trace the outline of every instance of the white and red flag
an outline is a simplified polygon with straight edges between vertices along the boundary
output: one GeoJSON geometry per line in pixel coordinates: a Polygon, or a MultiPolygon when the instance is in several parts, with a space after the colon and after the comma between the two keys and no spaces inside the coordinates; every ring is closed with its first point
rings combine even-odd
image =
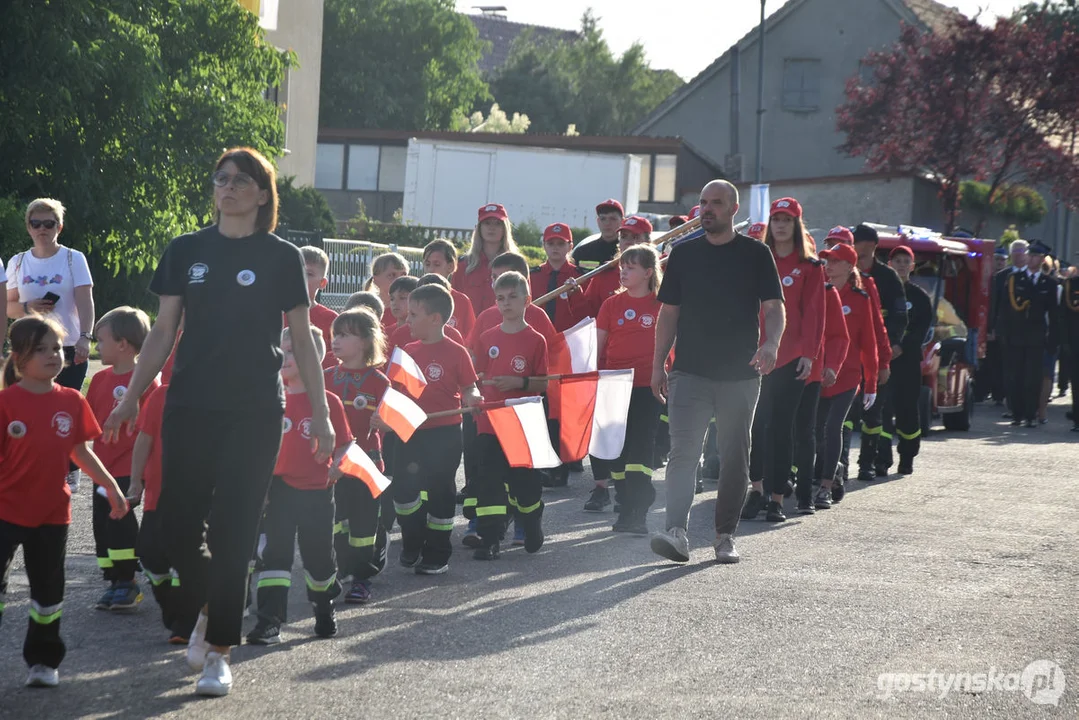
{"type": "Polygon", "coordinates": [[[387,369],[387,373],[390,380],[403,386],[408,394],[413,398],[419,398],[427,384],[422,370],[410,355],[400,347],[395,347],[391,356],[387,369]]]}
{"type": "MultiPolygon", "coordinates": [[[[550,373],[564,375],[568,374],[593,372],[597,370],[597,337],[595,321],[591,318],[586,318],[574,326],[557,335],[548,350],[548,365],[550,373]]],[[[561,402],[560,397],[561,385],[556,381],[550,381],[547,389],[550,417],[555,420],[559,419],[561,402]]]]}
{"type": "Polygon", "coordinates": [[[426,413],[411,399],[406,395],[392,388],[387,388],[378,407],[378,413],[382,420],[392,428],[402,442],[408,442],[414,433],[427,419],[426,413]]]}
{"type": "Polygon", "coordinates": [[[623,370],[607,370],[567,375],[555,381],[560,385],[559,403],[561,459],[565,462],[580,460],[587,454],[606,460],[616,460],[623,450],[630,399],[633,387],[633,369],[623,370]]]}
{"type": "Polygon", "coordinates": [[[541,396],[510,399],[490,405],[481,405],[493,427],[510,467],[519,468],[556,468],[563,463],[551,445],[541,396]]]}
{"type": "Polygon", "coordinates": [[[344,474],[360,479],[369,489],[373,498],[377,498],[392,483],[378,469],[366,452],[355,443],[351,443],[339,464],[339,468],[344,474]]]}

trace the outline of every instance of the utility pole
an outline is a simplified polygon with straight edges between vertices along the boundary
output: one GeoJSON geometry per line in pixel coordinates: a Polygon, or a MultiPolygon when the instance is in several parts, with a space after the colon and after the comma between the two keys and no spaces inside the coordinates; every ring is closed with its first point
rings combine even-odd
{"type": "Polygon", "coordinates": [[[761,0],[761,6],[758,45],[758,77],[757,100],[756,149],[756,162],[755,183],[759,186],[762,182],[763,127],[764,113],[764,76],[765,54],[765,10],[766,0],[761,0]]]}

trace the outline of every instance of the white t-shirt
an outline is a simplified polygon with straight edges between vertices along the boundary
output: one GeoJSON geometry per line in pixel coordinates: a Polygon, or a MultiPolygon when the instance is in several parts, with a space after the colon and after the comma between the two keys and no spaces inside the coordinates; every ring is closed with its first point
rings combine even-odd
{"type": "Polygon", "coordinates": [[[63,344],[67,346],[75,345],[82,331],[91,332],[92,328],[81,329],[73,288],[94,285],[84,253],[61,246],[59,252],[49,258],[36,258],[30,250],[14,255],[8,262],[6,273],[8,290],[17,289],[19,293],[19,302],[23,303],[39,299],[51,292],[59,296],[53,311],[47,316],[62,324],[67,334],[63,344]]]}

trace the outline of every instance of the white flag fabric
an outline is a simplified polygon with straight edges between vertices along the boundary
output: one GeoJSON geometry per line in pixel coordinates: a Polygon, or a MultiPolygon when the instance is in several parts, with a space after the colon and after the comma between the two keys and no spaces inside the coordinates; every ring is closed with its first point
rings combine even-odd
{"type": "Polygon", "coordinates": [[[621,455],[624,445],[628,413],[633,384],[634,370],[600,370],[596,391],[596,399],[592,422],[592,432],[589,450],[591,455],[604,460],[615,460],[621,455]]]}
{"type": "Polygon", "coordinates": [[[755,184],[751,186],[750,210],[750,223],[767,223],[769,218],[770,208],[770,186],[767,184],[755,184]]]}
{"type": "Polygon", "coordinates": [[[595,320],[590,317],[584,319],[563,333],[571,360],[572,373],[592,372],[597,370],[597,337],[595,320]]]}
{"type": "Polygon", "coordinates": [[[526,397],[506,400],[503,407],[485,410],[511,468],[553,468],[561,465],[562,461],[552,447],[541,397],[526,397]]]}

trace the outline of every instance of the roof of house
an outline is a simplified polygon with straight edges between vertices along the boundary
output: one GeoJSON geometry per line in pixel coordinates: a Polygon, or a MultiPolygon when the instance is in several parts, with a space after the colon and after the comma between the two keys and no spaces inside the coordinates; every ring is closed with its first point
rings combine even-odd
{"type": "Polygon", "coordinates": [[[576,31],[512,22],[500,16],[486,15],[467,15],[477,29],[480,39],[490,42],[490,47],[479,60],[478,67],[483,74],[491,74],[504,66],[509,56],[514,41],[526,30],[532,30],[536,39],[548,39],[574,41],[579,37],[576,31]]]}
{"type": "MultiPolygon", "coordinates": [[[[642,133],[693,93],[702,85],[728,65],[735,49],[740,52],[756,41],[760,28],[755,27],[696,76],[673,93],[640,121],[631,131],[635,134],[642,133]]],[[[938,32],[946,28],[949,20],[959,14],[957,10],[946,6],[935,0],[881,0],[897,13],[901,20],[918,24],[927,29],[938,32]]],[[[801,6],[811,0],[788,0],[766,19],[766,32],[780,23],[801,6]]]]}

